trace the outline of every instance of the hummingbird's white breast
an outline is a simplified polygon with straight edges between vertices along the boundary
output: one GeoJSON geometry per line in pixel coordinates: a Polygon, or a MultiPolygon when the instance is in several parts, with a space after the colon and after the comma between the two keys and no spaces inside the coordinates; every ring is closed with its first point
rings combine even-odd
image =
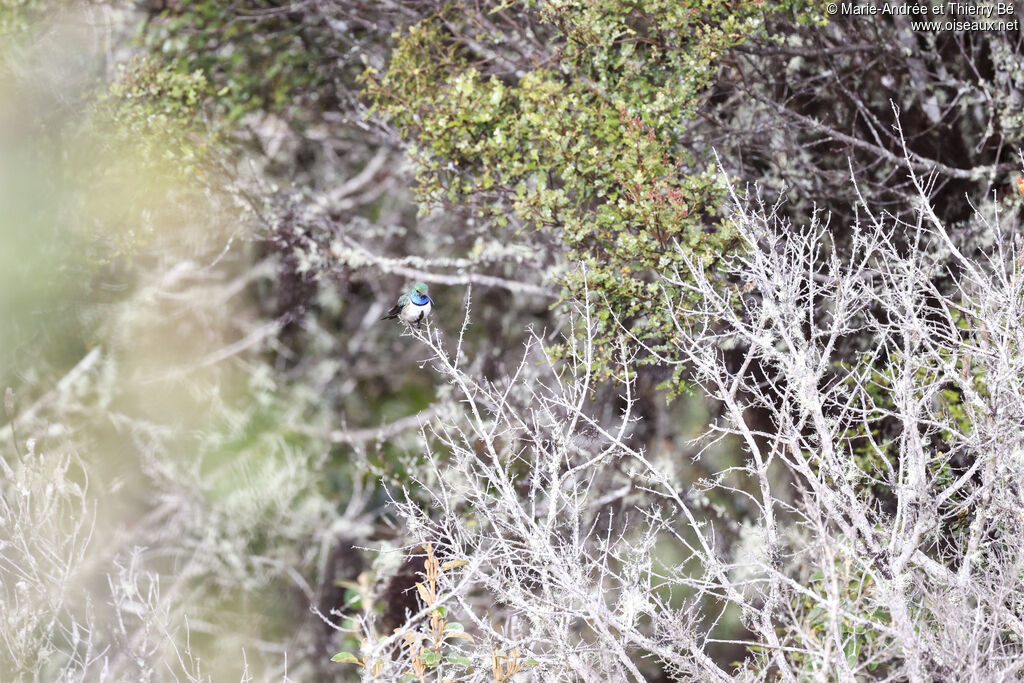
{"type": "Polygon", "coordinates": [[[411,324],[414,324],[426,318],[429,314],[431,310],[431,302],[428,298],[424,304],[416,304],[410,300],[402,309],[400,313],[401,319],[411,324]]]}

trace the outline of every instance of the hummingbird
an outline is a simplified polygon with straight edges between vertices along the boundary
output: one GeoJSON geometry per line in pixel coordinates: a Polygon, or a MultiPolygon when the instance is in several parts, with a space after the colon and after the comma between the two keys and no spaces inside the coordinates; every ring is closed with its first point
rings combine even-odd
{"type": "Polygon", "coordinates": [[[432,309],[432,301],[428,294],[428,284],[419,281],[406,293],[400,297],[397,304],[392,307],[380,320],[398,318],[411,325],[415,324],[418,329],[432,309]]]}

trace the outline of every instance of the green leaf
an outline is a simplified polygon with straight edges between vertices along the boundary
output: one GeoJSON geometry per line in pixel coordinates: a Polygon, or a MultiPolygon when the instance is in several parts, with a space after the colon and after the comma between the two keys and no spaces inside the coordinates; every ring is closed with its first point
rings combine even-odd
{"type": "Polygon", "coordinates": [[[362,598],[361,594],[358,591],[346,588],[344,595],[344,607],[354,607],[358,608],[361,602],[362,598]]]}
{"type": "Polygon", "coordinates": [[[855,637],[851,637],[846,640],[843,648],[848,662],[852,665],[856,664],[858,649],[857,642],[855,637]]]}
{"type": "Polygon", "coordinates": [[[422,654],[425,663],[429,666],[436,666],[441,662],[441,657],[440,653],[432,651],[427,651],[422,654]]]}
{"type": "Polygon", "coordinates": [[[463,666],[468,667],[472,665],[471,659],[461,655],[453,654],[447,657],[447,661],[451,664],[463,666]]]}
{"type": "Polygon", "coordinates": [[[351,652],[343,651],[338,653],[331,658],[332,661],[342,663],[350,663],[361,664],[360,660],[354,655],[351,652]]]}

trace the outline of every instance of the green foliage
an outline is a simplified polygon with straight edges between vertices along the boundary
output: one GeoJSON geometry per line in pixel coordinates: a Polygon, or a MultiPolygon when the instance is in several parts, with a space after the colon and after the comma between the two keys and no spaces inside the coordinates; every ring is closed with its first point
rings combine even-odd
{"type": "Polygon", "coordinates": [[[195,199],[192,195],[218,186],[208,176],[224,148],[225,125],[212,114],[215,93],[202,72],[182,73],[150,57],[139,57],[119,66],[113,81],[86,104],[90,118],[76,131],[77,143],[67,154],[68,165],[77,180],[81,198],[80,213],[98,217],[88,228],[94,247],[93,261],[107,264],[122,257],[132,257],[182,228],[181,214],[195,199]]]}
{"type": "Polygon", "coordinates": [[[119,66],[117,77],[98,99],[96,123],[108,134],[106,144],[122,144],[133,149],[135,157],[148,167],[163,172],[171,170],[179,177],[188,178],[198,171],[205,153],[216,140],[217,132],[205,114],[214,94],[204,74],[200,71],[180,73],[149,58],[141,57],[119,66]]]}
{"type": "MultiPolygon", "coordinates": [[[[855,480],[856,489],[865,501],[885,501],[892,496],[891,485],[892,473],[901,469],[900,456],[903,425],[887,417],[882,417],[869,424],[856,423],[846,433],[854,446],[850,455],[860,475],[855,480]]],[[[929,430],[930,440],[938,458],[929,460],[927,478],[933,488],[949,487],[965,470],[965,463],[952,460],[952,453],[974,429],[975,414],[965,403],[965,397],[959,389],[945,388],[929,398],[915,390],[914,400],[931,406],[931,415],[936,423],[955,426],[954,430],[944,429],[933,430],[924,424],[921,429],[929,430]]],[[[866,389],[874,404],[889,415],[897,415],[901,408],[897,405],[899,365],[907,360],[897,352],[886,355],[883,363],[866,353],[857,361],[865,366],[874,362],[880,366],[873,371],[866,389]]],[[[969,357],[955,358],[944,350],[939,352],[942,364],[915,358],[915,387],[934,386],[951,367],[959,373],[978,396],[987,397],[984,374],[972,366],[969,357]]],[[[970,521],[962,511],[957,517],[944,520],[942,534],[958,536],[967,532],[970,521]]],[[[950,497],[945,507],[952,509],[968,503],[969,492],[965,491],[950,497]]],[[[961,314],[954,316],[960,328],[965,325],[961,314]]],[[[855,375],[850,374],[847,380],[853,390],[855,375]]],[[[850,363],[838,362],[837,366],[849,369],[850,363]]]]}
{"type": "Polygon", "coordinates": [[[210,0],[187,0],[177,3],[170,3],[149,21],[139,39],[151,54],[160,54],[180,72],[191,73],[197,70],[206,74],[219,90],[217,104],[229,120],[237,122],[245,113],[256,111],[279,111],[287,109],[293,116],[302,112],[300,104],[330,106],[330,93],[334,79],[332,53],[336,43],[331,29],[316,15],[307,15],[299,22],[276,2],[248,2],[242,6],[210,0]]]}
{"type": "MultiPolygon", "coordinates": [[[[791,607],[795,613],[801,614],[798,630],[792,634],[796,642],[826,642],[837,632],[843,645],[843,652],[850,666],[855,668],[862,661],[864,653],[891,639],[889,635],[867,624],[891,624],[891,617],[885,608],[871,602],[868,596],[872,595],[873,581],[868,574],[848,561],[836,561],[827,576],[822,571],[814,572],[808,583],[808,589],[816,595],[831,595],[839,607],[834,613],[827,609],[822,602],[811,600],[804,595],[794,600],[791,607]]],[[[821,675],[814,667],[817,663],[796,652],[792,657],[793,664],[803,668],[801,677],[812,679],[821,675]]],[[[885,670],[887,662],[873,661],[867,665],[870,671],[885,670]]]]}
{"type": "MultiPolygon", "coordinates": [[[[426,201],[470,202],[476,210],[502,224],[510,213],[534,228],[555,231],[583,267],[564,278],[565,298],[584,299],[589,294],[602,327],[597,352],[603,361],[611,358],[620,321],[629,325],[634,335],[656,349],[674,324],[672,312],[652,274],[678,274],[684,284],[688,276],[687,258],[708,268],[735,246],[732,231],[719,212],[724,192],[706,152],[688,148],[684,140],[687,119],[695,115],[725,53],[761,27],[765,5],[761,2],[632,2],[606,0],[588,3],[563,2],[525,3],[526,16],[554,34],[549,41],[555,48],[548,59],[514,78],[484,71],[476,57],[481,42],[500,51],[503,37],[479,35],[465,8],[456,7],[410,27],[399,39],[385,74],[369,69],[364,75],[365,92],[377,112],[390,120],[405,138],[416,141],[411,153],[418,165],[419,192],[426,201]]],[[[676,303],[683,292],[682,285],[668,295],[676,303]]]]}

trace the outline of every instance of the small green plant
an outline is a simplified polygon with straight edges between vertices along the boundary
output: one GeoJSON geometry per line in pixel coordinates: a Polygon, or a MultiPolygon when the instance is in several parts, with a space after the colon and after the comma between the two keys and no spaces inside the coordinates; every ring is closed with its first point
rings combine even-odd
{"type": "MultiPolygon", "coordinates": [[[[397,628],[394,633],[401,634],[402,643],[409,667],[404,673],[406,680],[425,682],[428,672],[436,671],[440,674],[446,664],[462,667],[471,667],[471,660],[456,652],[446,652],[446,646],[449,641],[460,639],[471,643],[475,640],[466,632],[460,623],[448,620],[448,608],[443,605],[439,589],[439,581],[443,573],[466,565],[467,561],[458,559],[441,562],[435,556],[432,544],[428,543],[424,547],[426,554],[422,581],[415,584],[418,597],[429,615],[425,624],[419,622],[414,628],[397,628]]],[[[353,663],[369,670],[376,676],[384,672],[383,660],[373,660],[369,657],[360,658],[351,652],[343,651],[332,657],[332,661],[343,663],[353,663]]]]}

